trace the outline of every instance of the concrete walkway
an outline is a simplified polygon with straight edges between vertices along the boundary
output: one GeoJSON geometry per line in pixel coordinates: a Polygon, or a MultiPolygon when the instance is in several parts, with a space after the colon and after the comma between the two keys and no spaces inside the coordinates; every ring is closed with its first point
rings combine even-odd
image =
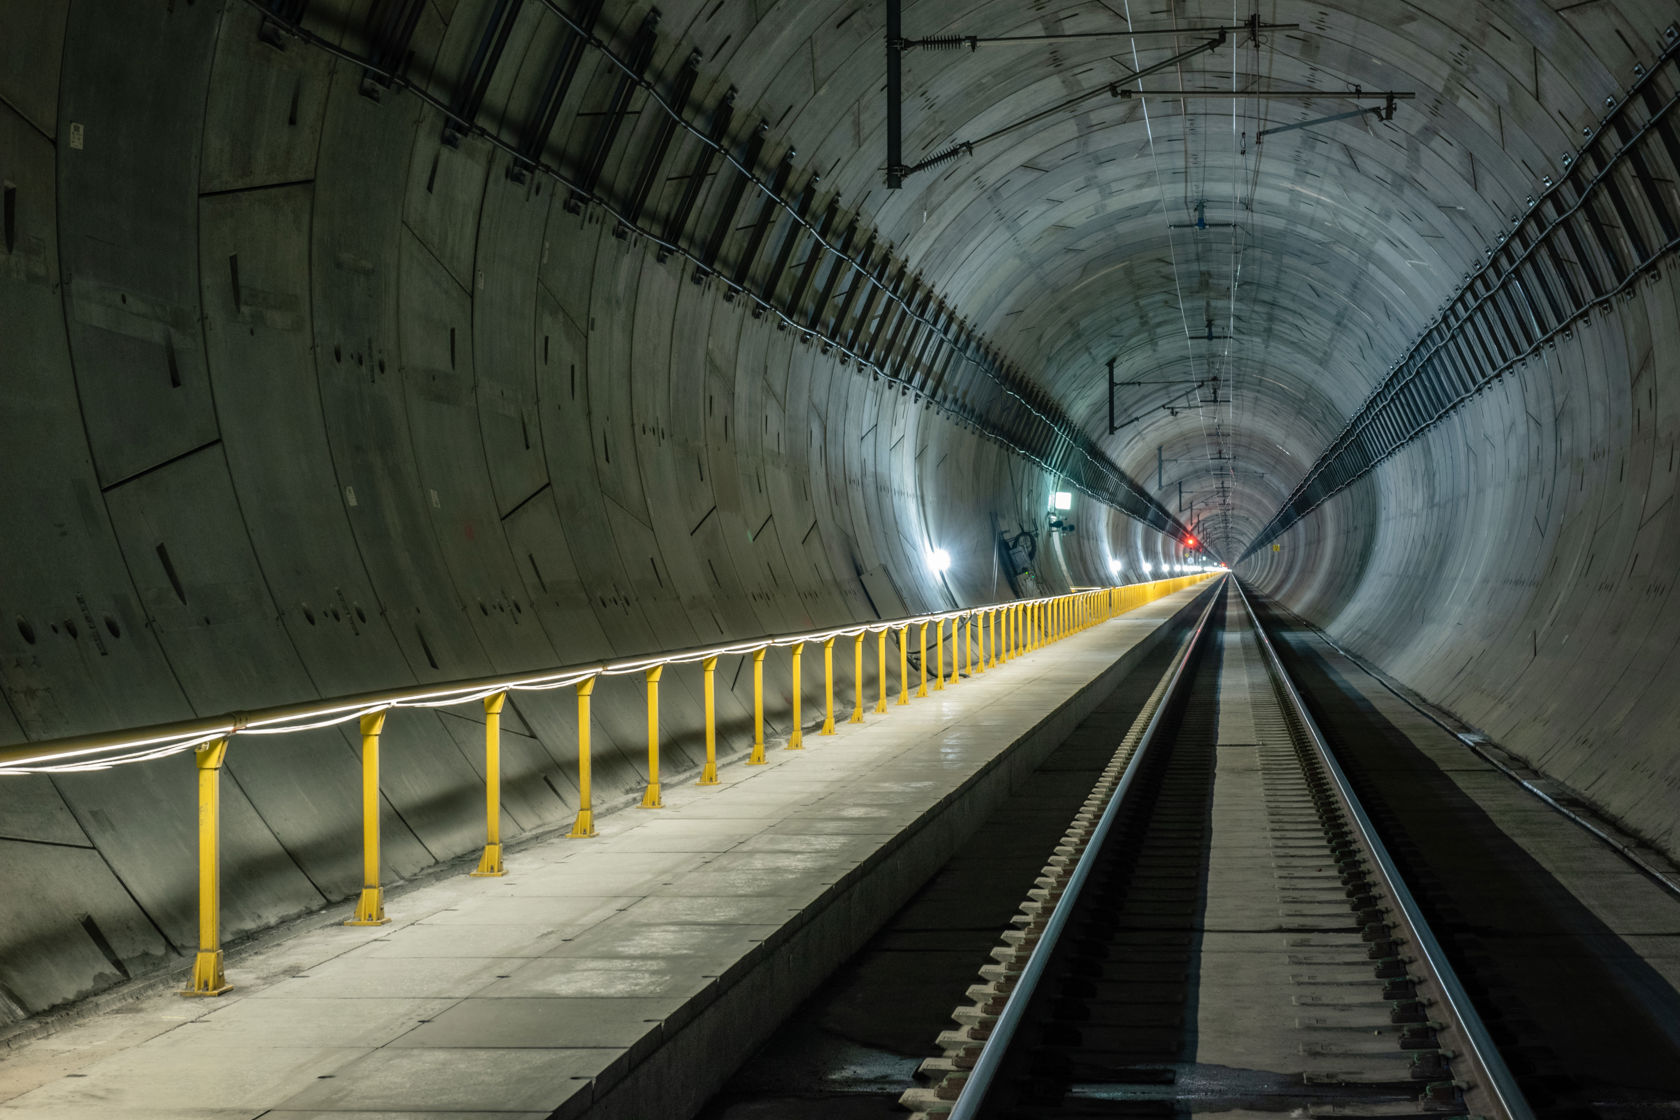
{"type": "Polygon", "coordinates": [[[1096,704],[1167,620],[1205,587],[1188,589],[1093,629],[826,738],[808,733],[804,752],[772,751],[770,766],[724,766],[718,788],[667,783],[663,811],[626,810],[599,818],[597,840],[542,839],[511,848],[505,879],[448,878],[392,893],[386,904],[394,924],[373,929],[343,927],[335,910],[229,956],[233,993],[207,1001],[156,993],[17,1047],[0,1064],[0,1120],[306,1117],[537,1117],[591,1114],[648,1118],[686,1115],[953,852],[976,823],[1096,704]]]}

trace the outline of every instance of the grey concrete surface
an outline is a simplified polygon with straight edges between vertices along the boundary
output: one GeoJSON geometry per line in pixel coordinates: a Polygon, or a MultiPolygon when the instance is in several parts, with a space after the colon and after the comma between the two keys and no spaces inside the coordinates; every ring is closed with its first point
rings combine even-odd
{"type": "MultiPolygon", "coordinates": [[[[656,164],[663,115],[640,88],[586,205],[545,174],[520,175],[488,136],[527,143],[544,83],[589,4],[524,4],[461,143],[445,144],[440,110],[460,98],[495,0],[414,5],[413,33],[395,54],[411,88],[382,88],[322,45],[271,35],[248,1],[0,0],[0,326],[5,394],[0,399],[0,743],[1005,598],[997,536],[1042,524],[1047,497],[1102,456],[1231,559],[1473,268],[1668,45],[1672,0],[1222,5],[1198,0],[1144,10],[1085,0],[1042,9],[990,0],[908,0],[906,34],[1047,34],[1205,26],[1250,16],[1284,24],[1146,80],[1145,97],[1097,99],[885,191],[880,2],[663,2],[645,72],[663,98],[700,51],[685,117],[704,133],[729,89],[737,91],[724,145],[739,160],[762,121],[761,178],[791,158],[787,194],[837,216],[828,234],[940,328],[913,322],[775,210],[752,260],[757,195],[726,213],[738,173],[715,160],[691,205],[683,199],[701,142],[682,129],[656,164]],[[1172,97],[1177,90],[1346,89],[1413,91],[1391,120],[1343,120],[1258,138],[1348,102],[1172,97]],[[643,235],[612,236],[649,166],[643,235]],[[665,234],[686,254],[721,238],[710,276],[653,243],[665,234]],[[957,560],[943,581],[922,562],[931,544],[957,560]],[[1122,382],[1108,435],[1106,360],[1122,382]]],[[[1647,274],[1251,561],[1255,582],[1670,853],[1680,855],[1676,672],[1675,275],[1667,254],[1647,274]]],[[[0,909],[0,1022],[35,1014],[177,959],[191,937],[190,773],[179,759],[140,772],[0,780],[0,894],[31,905],[0,909]]],[[[332,730],[229,760],[229,933],[259,930],[355,890],[353,742],[332,730]]],[[[904,155],[916,161],[1204,41],[1182,35],[908,55],[904,155]]],[[[414,875],[475,844],[473,721],[412,714],[392,743],[385,825],[391,870],[414,875]]],[[[594,148],[647,0],[610,0],[531,153],[576,184],[594,148]]],[[[1170,536],[1081,494],[1075,536],[1044,536],[1025,593],[1136,577],[1183,558],[1170,536]]],[[[509,705],[509,831],[564,822],[575,804],[570,704],[550,695],[509,705]]],[[[640,784],[640,697],[607,689],[596,699],[598,783],[613,796],[640,784]]],[[[332,48],[367,57],[395,2],[314,0],[302,26],[332,48]]],[[[664,690],[674,772],[696,761],[697,686],[683,677],[664,690]]],[[[751,705],[737,665],[723,665],[719,718],[737,741],[751,705]]],[[[1641,185],[1673,203],[1680,171],[1670,153],[1641,185]]],[[[771,665],[772,725],[786,734],[787,670],[771,665]]],[[[1597,221],[1609,251],[1631,232],[1608,210],[1597,221]]]]}
{"type": "Polygon", "coordinates": [[[233,955],[228,967],[237,990],[219,999],[186,1001],[164,992],[16,1048],[0,1068],[0,1118],[42,1120],[68,1116],[284,1116],[515,1114],[647,1117],[689,1115],[826,975],[867,940],[1155,643],[1170,639],[1164,625],[1198,593],[1191,588],[1040,652],[794,752],[776,751],[766,768],[726,767],[719,789],[672,784],[663,810],[608,814],[595,841],[550,838],[515,848],[505,879],[446,878],[400,893],[387,904],[394,924],[370,929],[318,924],[233,955]]]}

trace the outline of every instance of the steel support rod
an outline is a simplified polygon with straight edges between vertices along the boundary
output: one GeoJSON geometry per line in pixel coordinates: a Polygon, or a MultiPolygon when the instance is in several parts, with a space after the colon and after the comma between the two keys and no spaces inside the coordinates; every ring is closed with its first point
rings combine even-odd
{"type": "Polygon", "coordinates": [[[1262,130],[1256,133],[1255,137],[1257,142],[1267,136],[1305,128],[1364,116],[1368,114],[1384,114],[1384,106],[1368,106],[1340,113],[1262,130]]]}
{"type": "MultiPolygon", "coordinates": [[[[936,661],[935,690],[943,690],[945,686],[944,666],[945,660],[944,656],[945,646],[944,638],[945,630],[944,620],[939,620],[935,622],[936,630],[936,661]]],[[[956,623],[953,618],[953,629],[956,623]]]]}
{"type": "Polygon", "coordinates": [[[1275,24],[1240,24],[1075,33],[1003,36],[978,36],[957,34],[900,40],[902,50],[951,50],[965,47],[972,50],[980,46],[1033,44],[1047,42],[1097,40],[1116,38],[1127,39],[1257,31],[1294,30],[1301,26],[1296,23],[1275,24]]]}
{"type": "Polygon", "coordinates": [[[1163,90],[1146,93],[1138,90],[1122,89],[1115,94],[1120,97],[1151,96],[1170,99],[1181,98],[1260,99],[1305,101],[1330,99],[1353,100],[1410,100],[1416,97],[1415,91],[1334,91],[1267,89],[1257,90],[1163,90]]]}
{"type": "Polygon", "coordinates": [[[863,713],[864,697],[863,646],[867,631],[861,631],[855,636],[854,645],[854,708],[848,723],[864,723],[863,713]]]}
{"type": "Polygon", "coordinates": [[[661,786],[659,772],[659,684],[664,666],[660,665],[645,670],[648,767],[648,784],[639,807],[650,809],[662,808],[661,786]]]}
{"type": "Polygon", "coordinates": [[[883,627],[877,634],[877,646],[876,653],[878,697],[874,710],[875,714],[884,714],[887,709],[887,677],[886,650],[887,630],[883,627]]]}
{"type": "Polygon", "coordinates": [[[501,692],[484,698],[485,732],[486,844],[476,870],[470,873],[474,877],[500,877],[505,874],[499,830],[500,820],[501,765],[500,742],[500,714],[506,701],[506,692],[501,692]]]}
{"type": "Polygon", "coordinates": [[[825,683],[825,719],[819,734],[826,736],[836,734],[834,719],[834,691],[833,648],[836,638],[831,636],[823,642],[825,683]]]}
{"type": "Polygon", "coordinates": [[[577,703],[579,809],[573,826],[568,835],[572,838],[591,838],[597,834],[593,825],[591,747],[590,731],[591,725],[591,698],[596,678],[590,677],[577,683],[575,687],[577,703]]]}
{"type": "Polygon", "coordinates": [[[218,996],[232,989],[223,972],[223,953],[220,946],[220,907],[219,780],[228,745],[227,738],[221,738],[196,749],[198,820],[198,947],[190,986],[179,994],[186,996],[218,996]]]}
{"type": "MultiPolygon", "coordinates": [[[[1123,88],[1116,82],[1083,92],[1020,120],[1001,127],[975,140],[959,142],[913,165],[902,169],[901,179],[948,162],[962,154],[972,154],[975,147],[1065,111],[1105,93],[1118,99],[1133,96],[1133,90],[1123,88]]],[[[1172,57],[1128,75],[1122,80],[1132,82],[1173,67],[1193,57],[1216,50],[1226,42],[1226,32],[1218,31],[1215,37],[1172,57]]]]}
{"type": "Polygon", "coordinates": [[[897,705],[908,705],[909,701],[908,666],[908,626],[900,626],[898,634],[900,688],[897,705]]]}
{"type": "Polygon", "coordinates": [[[703,660],[703,704],[705,731],[705,761],[701,775],[696,785],[718,785],[716,753],[715,692],[715,671],[718,658],[710,657],[703,660]]]}
{"type": "Polygon", "coordinates": [[[1114,375],[1116,359],[1112,356],[1107,362],[1108,387],[1107,400],[1108,422],[1108,432],[1111,436],[1117,432],[1116,426],[1114,396],[1116,386],[1114,375]]]}
{"type": "Polygon", "coordinates": [[[360,717],[359,728],[362,739],[363,886],[353,918],[346,921],[347,926],[374,926],[389,923],[383,909],[382,887],[380,883],[381,843],[380,830],[379,754],[380,736],[387,713],[383,710],[360,717]]]}
{"type": "Polygon", "coordinates": [[[803,750],[802,707],[802,654],[805,643],[801,642],[791,646],[791,729],[786,749],[791,750],[803,750]]]}
{"type": "Polygon", "coordinates": [[[768,651],[767,647],[753,652],[754,728],[754,741],[747,765],[765,765],[763,670],[764,661],[768,651]]]}

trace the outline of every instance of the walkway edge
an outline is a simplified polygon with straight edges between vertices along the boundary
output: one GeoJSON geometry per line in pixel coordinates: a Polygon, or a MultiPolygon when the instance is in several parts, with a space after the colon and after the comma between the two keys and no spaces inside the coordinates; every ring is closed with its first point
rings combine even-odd
{"type": "Polygon", "coordinates": [[[598,1077],[553,1113],[553,1120],[587,1115],[593,1120],[644,1120],[648,1117],[691,1117],[832,972],[859,950],[957,851],[968,837],[1143,659],[1192,619],[1205,587],[1152,631],[937,803],[931,806],[663,1023],[645,1057],[633,1062],[608,1083],[598,1077]]]}

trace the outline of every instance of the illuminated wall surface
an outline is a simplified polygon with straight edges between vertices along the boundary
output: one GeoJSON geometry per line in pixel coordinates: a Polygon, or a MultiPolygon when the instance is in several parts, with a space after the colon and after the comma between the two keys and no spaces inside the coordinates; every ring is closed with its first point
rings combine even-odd
{"type": "MultiPolygon", "coordinates": [[[[1185,562],[1191,533],[1260,588],[1672,853],[1680,804],[1676,464],[1680,142],[1671,4],[1265,5],[1263,26],[1215,34],[1232,11],[1199,2],[1135,14],[1137,27],[1182,33],[904,53],[904,164],[979,141],[887,190],[882,3],[610,3],[12,0],[0,7],[0,265],[1,741],[11,743],[1146,578],[1185,562]],[[1126,73],[1196,50],[1128,95],[1126,73]]],[[[0,913],[0,1017],[37,1012],[157,963],[192,941],[192,760],[183,756],[102,773],[0,778],[0,896],[30,900],[0,913]]],[[[224,785],[228,932],[250,931],[354,892],[357,760],[353,734],[336,729],[234,747],[224,785]]],[[[386,729],[386,860],[409,875],[480,843],[479,725],[466,715],[401,713],[386,729]]],[[[566,821],[575,794],[571,697],[519,698],[504,718],[510,832],[566,821]]],[[[923,2],[904,8],[906,36],[1073,34],[1122,28],[1112,6],[923,2]]],[[[597,787],[609,801],[639,785],[643,713],[636,688],[597,693],[597,787]]],[[[672,674],[661,698],[676,771],[695,762],[698,678],[672,674]]],[[[725,735],[750,718],[750,673],[718,672],[725,735]]],[[[787,665],[771,663],[772,727],[787,707],[787,665]]]]}

